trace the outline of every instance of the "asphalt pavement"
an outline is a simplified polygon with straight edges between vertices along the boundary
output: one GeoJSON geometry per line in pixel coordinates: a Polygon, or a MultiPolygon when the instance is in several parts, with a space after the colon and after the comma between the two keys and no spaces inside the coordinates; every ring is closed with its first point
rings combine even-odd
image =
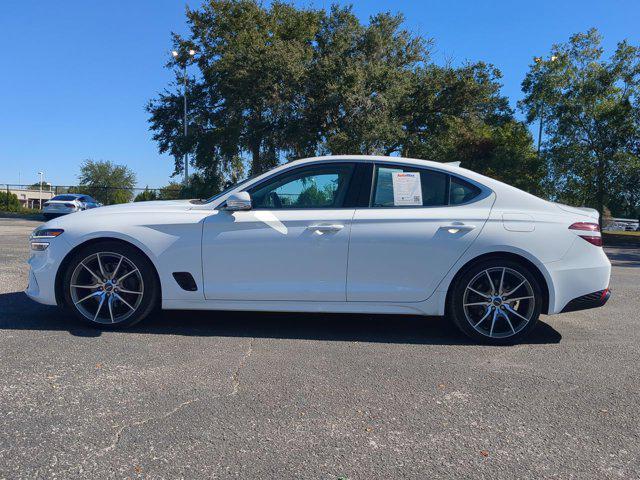
{"type": "Polygon", "coordinates": [[[508,347],[472,345],[444,319],[399,316],[186,312],[163,312],[128,331],[100,332],[68,317],[55,308],[35,304],[22,293],[27,280],[28,235],[37,222],[0,217],[0,478],[148,478],[383,479],[398,478],[577,479],[640,478],[640,251],[631,247],[606,249],[613,263],[612,300],[603,308],[544,318],[525,344],[508,347]]]}

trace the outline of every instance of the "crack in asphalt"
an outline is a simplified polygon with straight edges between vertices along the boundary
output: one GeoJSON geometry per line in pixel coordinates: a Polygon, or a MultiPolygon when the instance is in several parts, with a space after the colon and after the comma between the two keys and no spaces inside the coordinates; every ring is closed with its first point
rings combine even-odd
{"type": "Polygon", "coordinates": [[[102,449],[96,456],[101,456],[116,448],[122,437],[123,432],[127,429],[140,426],[155,420],[162,420],[167,418],[191,403],[197,402],[200,399],[192,399],[181,403],[173,409],[160,416],[154,416],[135,422],[134,422],[121,426],[115,435],[114,441],[108,446],[102,449]]]}
{"type": "Polygon", "coordinates": [[[248,359],[252,354],[253,350],[253,344],[254,340],[253,337],[250,341],[248,349],[246,351],[239,361],[238,364],[231,377],[232,383],[232,390],[229,396],[234,396],[238,393],[240,385],[240,373],[245,364],[248,359]]]}

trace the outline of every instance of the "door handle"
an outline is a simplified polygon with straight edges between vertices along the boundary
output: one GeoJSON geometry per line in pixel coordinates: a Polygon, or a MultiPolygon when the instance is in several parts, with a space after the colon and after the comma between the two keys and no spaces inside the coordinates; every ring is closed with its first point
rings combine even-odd
{"type": "Polygon", "coordinates": [[[336,232],[342,230],[344,227],[344,225],[338,224],[332,224],[328,225],[308,225],[307,230],[322,232],[336,232]]]}
{"type": "Polygon", "coordinates": [[[476,228],[476,226],[474,225],[470,225],[462,223],[453,222],[452,224],[448,225],[441,226],[440,228],[443,229],[452,234],[458,233],[462,231],[470,231],[476,228]]]}

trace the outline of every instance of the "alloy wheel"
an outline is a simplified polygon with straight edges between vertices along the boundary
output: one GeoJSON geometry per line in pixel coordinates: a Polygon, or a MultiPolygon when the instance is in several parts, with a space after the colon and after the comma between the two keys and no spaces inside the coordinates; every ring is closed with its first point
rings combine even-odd
{"type": "Polygon", "coordinates": [[[98,252],[88,256],[78,263],[71,276],[70,291],[71,298],[76,309],[90,321],[103,324],[116,324],[124,321],[134,313],[142,301],[144,294],[144,284],[141,272],[133,262],[122,254],[111,252],[98,252]]]}
{"type": "Polygon", "coordinates": [[[484,336],[497,339],[510,337],[515,335],[526,327],[534,317],[536,299],[532,285],[519,271],[506,267],[493,267],[481,271],[470,280],[465,289],[463,297],[463,308],[466,319],[475,331],[484,336]]]}

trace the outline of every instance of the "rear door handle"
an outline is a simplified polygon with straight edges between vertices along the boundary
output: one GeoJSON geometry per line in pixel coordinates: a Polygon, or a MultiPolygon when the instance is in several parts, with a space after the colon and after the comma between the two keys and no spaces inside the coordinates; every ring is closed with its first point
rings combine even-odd
{"type": "Polygon", "coordinates": [[[308,225],[307,230],[322,232],[336,232],[342,230],[344,227],[344,225],[338,224],[332,224],[328,225],[308,225]]]}
{"type": "Polygon", "coordinates": [[[446,230],[450,233],[454,234],[459,232],[462,231],[470,231],[476,228],[476,226],[474,225],[470,225],[462,223],[453,222],[452,224],[442,226],[442,227],[439,228],[446,230]]]}

